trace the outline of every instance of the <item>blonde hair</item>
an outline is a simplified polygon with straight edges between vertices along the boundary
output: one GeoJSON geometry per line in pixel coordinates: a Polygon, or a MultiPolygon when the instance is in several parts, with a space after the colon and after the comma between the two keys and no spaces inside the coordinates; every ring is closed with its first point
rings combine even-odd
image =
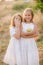
{"type": "Polygon", "coordinates": [[[26,21],[24,17],[25,13],[28,11],[30,11],[32,16],[31,22],[34,22],[32,21],[33,19],[33,15],[34,17],[33,10],[30,8],[26,8],[23,13],[23,19],[25,23],[26,21]]]}
{"type": "Polygon", "coordinates": [[[21,23],[22,21],[22,17],[20,13],[16,13],[16,14],[12,16],[10,26],[15,26],[14,20],[16,16],[20,16],[21,18],[21,23]]]}

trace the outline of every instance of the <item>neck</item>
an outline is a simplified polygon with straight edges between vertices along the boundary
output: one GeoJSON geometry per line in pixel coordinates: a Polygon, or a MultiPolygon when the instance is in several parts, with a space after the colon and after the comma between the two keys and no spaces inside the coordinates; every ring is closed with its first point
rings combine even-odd
{"type": "Polygon", "coordinates": [[[32,23],[29,21],[27,22],[25,23],[32,23]]]}

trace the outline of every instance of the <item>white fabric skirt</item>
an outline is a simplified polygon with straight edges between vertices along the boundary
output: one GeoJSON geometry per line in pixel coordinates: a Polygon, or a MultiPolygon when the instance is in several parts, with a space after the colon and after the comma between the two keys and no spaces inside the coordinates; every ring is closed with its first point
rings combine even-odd
{"type": "Polygon", "coordinates": [[[20,56],[21,58],[20,53],[20,48],[19,44],[20,40],[18,40],[13,37],[12,37],[10,41],[7,49],[4,57],[3,62],[10,65],[15,65],[16,64],[21,65],[19,64],[21,61],[20,58],[21,60],[20,56]]]}
{"type": "Polygon", "coordinates": [[[39,65],[39,58],[38,49],[36,45],[36,42],[34,38],[21,38],[21,49],[22,61],[22,65],[39,65]]]}
{"type": "Polygon", "coordinates": [[[16,38],[11,38],[10,42],[7,49],[5,56],[4,55],[4,60],[3,60],[6,64],[13,65],[17,64],[18,65],[39,65],[39,58],[38,51],[35,40],[33,39],[35,38],[21,38],[20,40],[14,39],[16,38]]]}

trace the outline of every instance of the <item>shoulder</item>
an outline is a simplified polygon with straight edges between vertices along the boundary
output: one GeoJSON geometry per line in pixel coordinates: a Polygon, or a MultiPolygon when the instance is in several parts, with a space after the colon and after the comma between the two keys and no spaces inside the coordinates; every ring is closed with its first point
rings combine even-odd
{"type": "Polygon", "coordinates": [[[37,23],[33,22],[33,24],[36,28],[37,27],[37,23]]]}
{"type": "Polygon", "coordinates": [[[37,23],[33,23],[34,25],[34,29],[38,30],[38,28],[37,23]]]}
{"type": "Polygon", "coordinates": [[[33,23],[34,25],[38,25],[34,22],[33,23]]]}
{"type": "Polygon", "coordinates": [[[15,31],[15,27],[14,26],[10,26],[12,27],[9,27],[10,32],[11,31],[15,31]]]}

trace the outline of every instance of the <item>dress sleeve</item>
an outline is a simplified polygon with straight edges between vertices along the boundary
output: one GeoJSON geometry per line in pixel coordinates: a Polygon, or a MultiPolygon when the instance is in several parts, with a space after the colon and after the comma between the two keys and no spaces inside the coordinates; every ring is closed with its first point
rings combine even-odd
{"type": "Polygon", "coordinates": [[[10,36],[13,36],[15,33],[15,28],[14,27],[10,27],[10,36]]]}

